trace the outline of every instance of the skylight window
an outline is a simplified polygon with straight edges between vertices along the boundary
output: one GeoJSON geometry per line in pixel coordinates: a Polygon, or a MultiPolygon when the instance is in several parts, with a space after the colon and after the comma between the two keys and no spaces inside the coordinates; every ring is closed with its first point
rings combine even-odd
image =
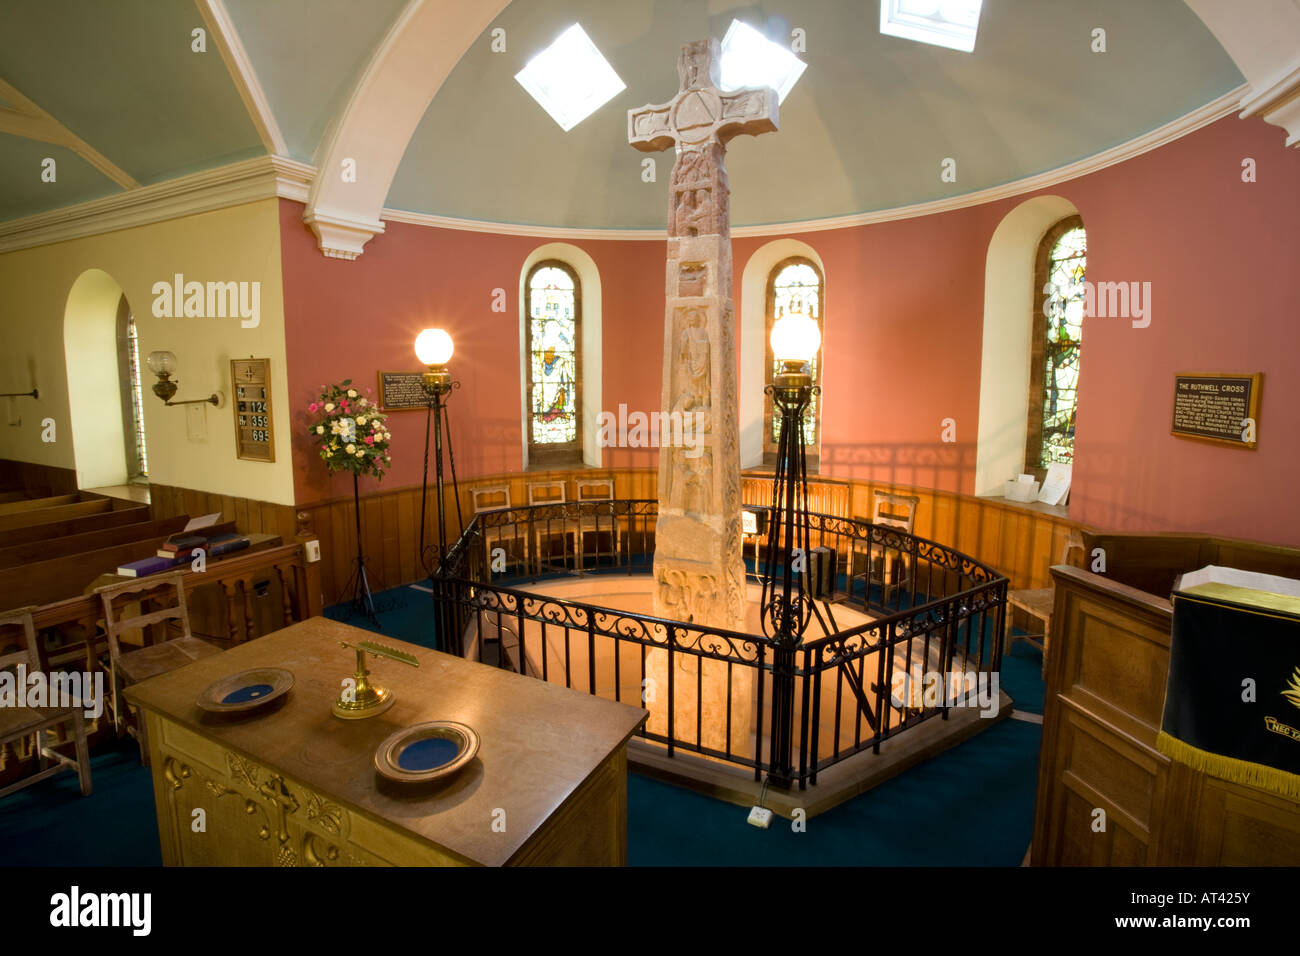
{"type": "Polygon", "coordinates": [[[806,64],[800,60],[786,47],[769,40],[757,29],[738,20],[733,20],[721,44],[720,80],[723,90],[728,91],[749,87],[771,87],[777,90],[779,101],[783,102],[806,68],[806,64]]]}
{"type": "Polygon", "coordinates": [[[967,52],[974,50],[982,4],[982,0],[881,0],[881,16],[880,33],[967,52]]]}
{"type": "Polygon", "coordinates": [[[566,133],[627,87],[580,26],[575,24],[560,35],[551,45],[531,59],[515,78],[566,133]]]}

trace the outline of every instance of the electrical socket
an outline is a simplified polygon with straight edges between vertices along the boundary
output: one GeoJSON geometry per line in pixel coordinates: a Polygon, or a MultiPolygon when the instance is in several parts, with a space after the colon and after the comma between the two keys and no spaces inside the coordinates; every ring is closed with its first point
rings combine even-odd
{"type": "Polygon", "coordinates": [[[771,810],[763,807],[756,806],[751,809],[748,817],[747,822],[753,826],[765,829],[769,827],[773,814],[771,810]]]}
{"type": "Polygon", "coordinates": [[[307,563],[314,563],[321,560],[320,540],[312,540],[305,543],[305,552],[307,563]]]}

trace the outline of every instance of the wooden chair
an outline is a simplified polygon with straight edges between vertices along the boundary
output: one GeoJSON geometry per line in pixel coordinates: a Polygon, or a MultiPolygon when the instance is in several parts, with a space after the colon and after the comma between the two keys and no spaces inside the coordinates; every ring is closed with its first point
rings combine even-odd
{"type": "MultiPolygon", "coordinates": [[[[488,553],[490,566],[491,554],[494,549],[502,546],[503,541],[509,542],[504,547],[509,564],[526,563],[528,554],[527,535],[521,535],[517,524],[488,527],[484,532],[484,544],[488,553]]],[[[513,507],[510,487],[506,485],[471,488],[471,505],[474,515],[498,511],[508,511],[513,507]]]]}
{"type": "MultiPolygon", "coordinates": [[[[41,708],[17,707],[0,707],[0,747],[28,738],[33,739],[33,749],[39,764],[38,772],[0,790],[1,797],[68,769],[77,770],[82,796],[88,796],[93,792],[84,712],[86,700],[76,700],[65,706],[53,706],[41,708]],[[46,735],[58,727],[70,725],[76,758],[64,755],[46,742],[46,735]]],[[[27,607],[0,614],[0,670],[23,665],[29,673],[42,670],[32,614],[35,608],[27,607]],[[18,650],[6,653],[2,650],[10,643],[5,633],[19,632],[23,643],[18,650]]]]}
{"type": "Polygon", "coordinates": [[[183,582],[183,572],[175,571],[168,573],[97,588],[95,592],[101,597],[110,658],[109,663],[114,724],[119,733],[124,729],[135,737],[141,746],[142,763],[148,764],[148,750],[144,724],[139,722],[132,726],[120,697],[121,691],[127,686],[180,668],[196,660],[220,653],[221,648],[192,636],[183,582]],[[141,630],[144,646],[134,649],[122,642],[123,635],[136,630],[141,630]],[[175,593],[175,603],[149,611],[144,610],[147,603],[165,599],[167,589],[175,593]],[[129,617],[118,617],[119,603],[128,607],[139,601],[139,613],[129,617]],[[179,636],[171,636],[172,621],[179,622],[179,636]],[[150,641],[151,633],[163,636],[159,642],[150,641]]]}
{"type": "MultiPolygon", "coordinates": [[[[537,570],[541,571],[554,551],[553,544],[556,538],[560,538],[560,551],[562,556],[569,536],[576,534],[576,527],[571,524],[568,516],[533,519],[530,541],[537,559],[537,570]]],[[[564,504],[567,500],[566,484],[563,479],[531,482],[527,485],[529,506],[564,504]]]]}
{"type": "MultiPolygon", "coordinates": [[[[1014,640],[1024,640],[1043,654],[1042,673],[1046,677],[1052,614],[1054,606],[1055,587],[1038,589],[1020,589],[1008,591],[1003,644],[1003,656],[1008,653],[1014,640]],[[1041,633],[1025,635],[1014,635],[1013,630],[1014,611],[1017,607],[1032,620],[1040,622],[1043,629],[1041,633]]],[[[1077,531],[1071,531],[1067,536],[1059,563],[1070,564],[1071,555],[1077,550],[1081,556],[1084,552],[1083,539],[1077,531]]]]}
{"type": "MultiPolygon", "coordinates": [[[[851,593],[853,580],[862,576],[868,592],[872,582],[881,584],[883,603],[888,603],[891,593],[899,591],[910,583],[913,571],[911,558],[908,553],[894,549],[876,549],[867,542],[858,541],[853,544],[852,571],[848,585],[851,593]],[[857,572],[858,556],[864,557],[866,566],[862,572],[857,572]]],[[[877,492],[873,495],[873,507],[870,524],[897,529],[911,535],[914,531],[920,497],[877,492]]]]}
{"type": "MultiPolygon", "coordinates": [[[[614,517],[612,503],[608,509],[597,508],[595,514],[579,518],[578,529],[578,558],[581,563],[585,557],[585,540],[587,535],[594,535],[596,539],[595,557],[598,565],[602,553],[600,549],[600,534],[610,534],[611,553],[616,559],[620,553],[620,530],[618,518],[614,517]]],[[[581,504],[595,502],[612,502],[614,498],[614,483],[612,479],[575,479],[575,500],[581,504]]]]}

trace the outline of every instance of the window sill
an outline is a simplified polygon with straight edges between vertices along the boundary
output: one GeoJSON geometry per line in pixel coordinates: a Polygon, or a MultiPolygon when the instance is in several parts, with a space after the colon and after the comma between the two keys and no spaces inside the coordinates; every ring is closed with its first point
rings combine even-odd
{"type": "Polygon", "coordinates": [[[1068,505],[1050,505],[1043,502],[1033,501],[1025,502],[1010,500],[1004,496],[992,495],[977,496],[987,501],[1010,508],[1043,514],[1067,520],[1069,520],[1068,505]]]}

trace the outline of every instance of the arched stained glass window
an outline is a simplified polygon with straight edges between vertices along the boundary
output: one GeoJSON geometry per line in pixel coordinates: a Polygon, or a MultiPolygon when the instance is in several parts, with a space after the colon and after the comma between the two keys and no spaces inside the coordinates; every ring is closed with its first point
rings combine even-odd
{"type": "MultiPolygon", "coordinates": [[[[777,320],[788,314],[803,314],[815,319],[824,339],[824,279],[818,267],[811,260],[801,257],[792,257],[777,264],[769,275],[767,316],[765,342],[766,356],[766,384],[771,385],[779,364],[772,352],[770,341],[771,330],[777,320]]],[[[811,457],[817,456],[822,396],[814,394],[804,414],[804,443],[811,457]]],[[[772,398],[768,396],[766,405],[764,435],[765,453],[775,456],[781,428],[781,418],[773,414],[772,398]]],[[[809,365],[814,385],[821,385],[821,348],[809,365]]]]}
{"type": "Polygon", "coordinates": [[[527,338],[529,409],[529,462],[557,463],[580,462],[582,458],[581,397],[581,288],[575,272],[566,264],[557,260],[546,260],[535,265],[529,272],[526,285],[527,303],[527,338]]]}
{"type": "Polygon", "coordinates": [[[1036,317],[1033,344],[1033,366],[1035,373],[1031,380],[1028,436],[1026,452],[1027,468],[1040,472],[1053,463],[1073,463],[1076,420],[1082,327],[1085,308],[1085,281],[1087,261],[1086,232],[1079,217],[1074,216],[1060,222],[1048,232],[1040,246],[1036,272],[1042,296],[1036,317]]]}

